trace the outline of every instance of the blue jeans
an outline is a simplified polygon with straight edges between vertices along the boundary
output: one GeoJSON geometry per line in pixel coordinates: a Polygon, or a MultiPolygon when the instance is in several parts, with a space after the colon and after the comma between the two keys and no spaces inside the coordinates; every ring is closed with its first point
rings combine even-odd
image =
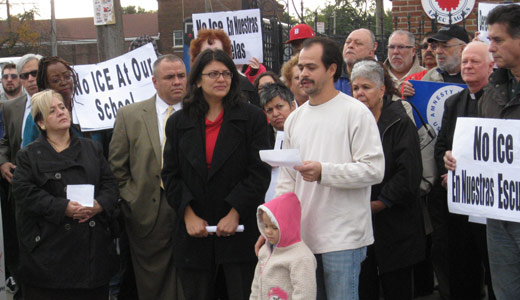
{"type": "Polygon", "coordinates": [[[520,223],[488,219],[487,222],[487,239],[488,251],[492,283],[495,294],[498,300],[520,299],[520,223]]]}
{"type": "Polygon", "coordinates": [[[359,276],[362,262],[366,256],[366,246],[362,248],[325,253],[316,255],[317,263],[316,280],[317,278],[317,300],[359,300],[358,292],[359,280],[359,276]]]}

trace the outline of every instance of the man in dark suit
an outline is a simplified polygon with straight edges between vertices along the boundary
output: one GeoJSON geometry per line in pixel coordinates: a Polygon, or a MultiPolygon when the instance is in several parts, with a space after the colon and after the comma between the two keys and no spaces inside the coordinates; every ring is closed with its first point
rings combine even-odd
{"type": "MultiPolygon", "coordinates": [[[[17,65],[17,70],[21,80],[22,85],[26,91],[26,95],[4,103],[3,110],[4,135],[0,142],[0,170],[2,177],[2,191],[1,195],[2,207],[2,217],[4,229],[5,253],[5,258],[6,268],[13,277],[16,277],[16,271],[18,255],[18,243],[14,213],[14,203],[11,199],[11,182],[16,165],[15,164],[16,155],[22,145],[23,130],[27,116],[30,114],[30,97],[38,91],[36,80],[36,76],[38,69],[38,63],[42,56],[33,54],[25,54],[19,61],[17,65]]],[[[18,294],[16,294],[14,299],[18,299],[18,294]]]]}
{"type": "Polygon", "coordinates": [[[162,151],[165,140],[164,127],[169,116],[174,111],[181,109],[181,101],[186,89],[186,70],[183,61],[175,55],[164,55],[159,57],[153,66],[153,80],[157,94],[150,99],[123,107],[118,112],[109,151],[109,160],[114,174],[118,179],[126,228],[128,235],[139,297],[141,299],[183,299],[172,260],[173,248],[172,240],[175,217],[174,211],[167,203],[160,176],[162,165],[162,151]]]}

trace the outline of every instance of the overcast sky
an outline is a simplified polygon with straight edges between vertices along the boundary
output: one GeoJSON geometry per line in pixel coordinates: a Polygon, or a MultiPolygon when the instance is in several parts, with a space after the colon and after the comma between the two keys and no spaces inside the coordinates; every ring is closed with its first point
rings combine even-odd
{"type": "MultiPolygon", "coordinates": [[[[55,10],[56,18],[68,18],[89,17],[93,17],[93,0],[55,0],[55,10]]],[[[50,0],[9,0],[11,7],[11,14],[16,14],[34,7],[37,7],[39,12],[37,19],[50,19],[50,0]]],[[[157,10],[158,5],[157,0],[120,0],[122,6],[126,6],[133,5],[142,7],[148,10],[157,10]]],[[[304,7],[314,10],[320,5],[324,6],[325,1],[321,0],[303,0],[304,7]]],[[[4,20],[7,16],[5,3],[0,6],[0,18],[4,20]]],[[[390,0],[384,0],[385,10],[392,8],[390,0]]],[[[301,0],[294,0],[294,4],[300,12],[301,0]]],[[[294,8],[291,2],[290,12],[294,15],[294,8]]],[[[1,0],[0,2],[5,2],[5,0],[1,0]]]]}

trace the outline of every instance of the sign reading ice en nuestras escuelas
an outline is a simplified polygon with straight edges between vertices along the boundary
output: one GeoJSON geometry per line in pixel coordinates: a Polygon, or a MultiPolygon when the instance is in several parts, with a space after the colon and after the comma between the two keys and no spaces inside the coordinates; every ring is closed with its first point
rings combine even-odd
{"type": "Polygon", "coordinates": [[[73,66],[78,75],[78,83],[75,89],[75,94],[73,110],[73,122],[80,125],[82,131],[92,131],[112,128],[119,108],[126,105],[148,99],[156,93],[152,80],[153,75],[152,66],[157,57],[153,47],[150,43],[123,55],[98,64],[73,66]]]}
{"type": "Polygon", "coordinates": [[[439,23],[444,24],[455,24],[460,22],[464,19],[470,14],[473,9],[476,0],[421,0],[422,7],[426,14],[432,19],[436,18],[439,23]],[[451,15],[451,21],[449,20],[451,15]]]}
{"type": "Polygon", "coordinates": [[[248,64],[250,59],[255,57],[261,62],[263,62],[263,45],[261,19],[259,9],[251,9],[247,10],[231,11],[208,13],[192,14],[194,34],[196,38],[198,30],[203,29],[222,29],[229,37],[232,45],[232,58],[236,64],[248,64]]]}
{"type": "Polygon", "coordinates": [[[458,118],[454,134],[452,154],[457,161],[456,171],[448,173],[448,205],[450,212],[459,214],[518,222],[520,222],[520,120],[513,120],[478,118],[458,118]]]}

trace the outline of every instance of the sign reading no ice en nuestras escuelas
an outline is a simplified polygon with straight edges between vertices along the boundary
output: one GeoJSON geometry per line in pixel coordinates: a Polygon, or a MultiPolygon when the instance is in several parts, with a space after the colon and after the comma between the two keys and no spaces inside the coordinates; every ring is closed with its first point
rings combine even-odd
{"type": "Polygon", "coordinates": [[[250,59],[255,57],[261,62],[263,62],[263,45],[260,9],[251,9],[247,10],[231,11],[208,13],[192,14],[194,34],[196,38],[198,30],[203,29],[222,29],[229,37],[231,41],[233,61],[237,64],[248,64],[250,59]]]}
{"type": "Polygon", "coordinates": [[[448,205],[450,212],[459,214],[511,221],[520,222],[520,120],[513,120],[478,118],[462,118],[458,117],[455,129],[452,152],[457,161],[457,166],[454,172],[448,172],[448,205]]]}
{"type": "Polygon", "coordinates": [[[152,80],[153,74],[152,66],[157,57],[153,47],[151,43],[123,55],[101,63],[88,65],[73,66],[78,75],[78,84],[75,88],[75,97],[73,109],[73,122],[81,126],[82,131],[92,131],[112,128],[119,108],[126,105],[148,99],[156,93],[152,80]]]}
{"type": "MultiPolygon", "coordinates": [[[[429,124],[433,126],[437,133],[438,133],[442,124],[442,118],[444,111],[444,102],[451,96],[458,93],[467,87],[463,84],[445,83],[410,80],[415,90],[415,95],[406,99],[416,107],[425,121],[429,124]]],[[[420,119],[414,110],[413,114],[415,122],[418,128],[423,125],[420,119]]]]}

